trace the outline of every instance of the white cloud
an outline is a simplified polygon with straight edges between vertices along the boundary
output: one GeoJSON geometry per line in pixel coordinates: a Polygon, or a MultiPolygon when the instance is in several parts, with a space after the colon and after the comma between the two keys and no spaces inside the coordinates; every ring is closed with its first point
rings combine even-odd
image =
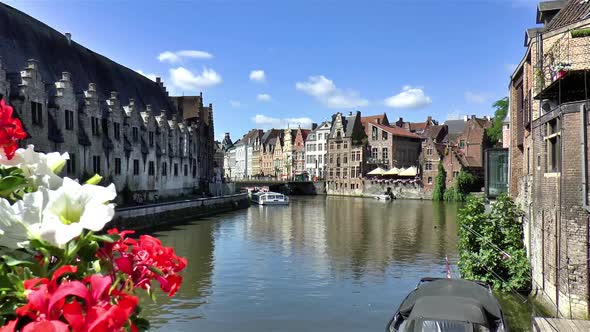
{"type": "Polygon", "coordinates": [[[231,106],[231,107],[236,108],[242,107],[241,106],[241,102],[236,100],[230,100],[230,102],[229,102],[231,106]]]}
{"type": "Polygon", "coordinates": [[[209,59],[214,58],[212,54],[204,51],[196,50],[182,50],[177,52],[166,51],[159,54],[158,59],[161,62],[177,63],[182,62],[182,60],[186,58],[199,59],[209,59]]]}
{"type": "Polygon", "coordinates": [[[296,89],[301,91],[314,97],[323,104],[331,108],[350,108],[363,107],[369,104],[368,100],[361,98],[358,92],[353,90],[344,90],[337,88],[333,81],[322,75],[311,76],[304,82],[297,82],[295,85],[296,89]]]}
{"type": "Polygon", "coordinates": [[[483,93],[477,93],[469,91],[466,91],[464,95],[465,100],[470,103],[481,104],[486,102],[488,98],[487,94],[483,93]]]}
{"type": "Polygon", "coordinates": [[[264,71],[262,70],[254,70],[250,72],[249,78],[251,81],[260,82],[265,82],[266,80],[266,76],[264,71]]]}
{"type": "Polygon", "coordinates": [[[270,117],[268,116],[258,114],[251,118],[251,121],[258,127],[263,129],[278,128],[288,128],[286,127],[295,128],[299,126],[303,128],[311,128],[312,121],[309,117],[291,118],[282,118],[284,119],[270,117]]]}
{"type": "Polygon", "coordinates": [[[267,102],[272,100],[272,97],[268,94],[258,94],[257,96],[257,100],[263,102],[267,102]]]}
{"type": "Polygon", "coordinates": [[[212,69],[206,68],[205,67],[201,73],[194,73],[187,69],[183,67],[179,67],[170,69],[170,78],[173,86],[177,87],[184,90],[200,90],[198,89],[209,87],[220,84],[222,81],[222,77],[216,72],[212,69]]]}
{"type": "Polygon", "coordinates": [[[146,73],[141,70],[134,70],[138,73],[148,78],[153,81],[156,81],[156,77],[158,77],[158,75],[151,73],[146,73]]]}
{"type": "Polygon", "coordinates": [[[457,109],[456,109],[451,112],[447,114],[447,116],[446,120],[458,120],[463,118],[462,111],[457,109]]]}
{"type": "Polygon", "coordinates": [[[408,86],[404,86],[401,92],[393,96],[386,98],[384,102],[385,105],[392,108],[413,109],[423,108],[431,104],[432,102],[431,98],[425,94],[422,88],[408,86]]]}

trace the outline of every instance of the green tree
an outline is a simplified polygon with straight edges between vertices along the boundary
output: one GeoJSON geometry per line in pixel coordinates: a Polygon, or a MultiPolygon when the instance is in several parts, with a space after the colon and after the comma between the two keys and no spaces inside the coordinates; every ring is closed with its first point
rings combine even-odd
{"type": "Polygon", "coordinates": [[[495,144],[501,140],[502,136],[502,123],[508,111],[508,97],[505,97],[497,101],[491,106],[495,109],[494,116],[492,122],[492,126],[485,131],[491,144],[495,144]]]}
{"type": "Polygon", "coordinates": [[[459,267],[462,278],[487,282],[495,289],[511,291],[529,291],[531,286],[530,267],[523,244],[523,233],[520,220],[520,213],[518,208],[508,195],[503,194],[493,203],[489,213],[485,213],[485,207],[483,198],[470,197],[466,205],[459,211],[459,267]]]}
{"type": "Polygon", "coordinates": [[[444,195],[446,187],[446,173],[443,166],[442,161],[440,161],[438,165],[438,174],[435,179],[435,185],[433,191],[433,197],[432,199],[436,201],[441,201],[444,199],[444,195]]]}
{"type": "Polygon", "coordinates": [[[444,192],[443,199],[447,201],[465,201],[467,198],[469,193],[474,190],[475,185],[477,180],[475,176],[468,172],[461,170],[453,182],[453,186],[444,192]]]}

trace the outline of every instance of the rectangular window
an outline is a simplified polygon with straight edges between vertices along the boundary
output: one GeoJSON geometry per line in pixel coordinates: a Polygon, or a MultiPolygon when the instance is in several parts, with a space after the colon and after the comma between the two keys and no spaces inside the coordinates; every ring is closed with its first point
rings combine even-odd
{"type": "Polygon", "coordinates": [[[119,158],[115,158],[115,173],[116,175],[120,175],[121,173],[121,159],[119,158]]]}
{"type": "Polygon", "coordinates": [[[70,110],[65,110],[65,124],[66,130],[73,130],[74,126],[74,117],[73,119],[74,112],[70,110]]]}
{"type": "Polygon", "coordinates": [[[426,151],[426,153],[428,156],[432,155],[432,148],[430,147],[428,147],[426,151]]]}
{"type": "Polygon", "coordinates": [[[378,159],[378,149],[376,148],[372,148],[372,155],[371,155],[373,159],[378,159]]]}
{"type": "Polygon", "coordinates": [[[139,161],[138,159],[134,159],[133,162],[133,174],[135,175],[139,175],[139,161]]]}
{"type": "Polygon", "coordinates": [[[341,143],[337,143],[336,145],[336,149],[339,150],[341,149],[341,143]]]}
{"type": "Polygon", "coordinates": [[[100,174],[101,172],[101,160],[100,156],[93,156],[93,170],[94,174],[100,174]]]}
{"type": "Polygon", "coordinates": [[[153,161],[149,161],[148,164],[148,175],[150,176],[154,176],[155,174],[155,170],[154,163],[153,161]]]}
{"type": "Polygon", "coordinates": [[[322,134],[320,133],[318,133],[317,138],[319,140],[323,139],[322,138],[322,134]]]}
{"type": "Polygon", "coordinates": [[[132,138],[134,142],[137,142],[139,139],[139,129],[137,127],[133,127],[132,130],[132,138]]]}
{"type": "Polygon", "coordinates": [[[386,147],[382,148],[382,159],[385,161],[389,160],[388,159],[388,149],[389,148],[386,147]]]}
{"type": "Polygon", "coordinates": [[[318,161],[321,165],[322,163],[322,161],[323,157],[324,156],[320,155],[318,157],[318,161]]]}
{"type": "Polygon", "coordinates": [[[343,156],[343,162],[344,164],[348,164],[348,156],[349,155],[345,154],[343,156]]]}
{"type": "Polygon", "coordinates": [[[372,140],[378,140],[378,128],[374,126],[372,128],[372,140]]]}
{"type": "Polygon", "coordinates": [[[76,154],[74,153],[69,153],[69,160],[67,160],[66,165],[67,176],[68,175],[75,175],[76,173],[76,154]]]}
{"type": "Polygon", "coordinates": [[[117,140],[120,140],[120,124],[116,122],[114,122],[113,125],[114,138],[117,140]]]}
{"type": "Polygon", "coordinates": [[[99,118],[97,117],[91,117],[91,121],[92,133],[93,136],[98,136],[99,134],[99,118]]]}
{"type": "Polygon", "coordinates": [[[38,125],[42,125],[43,123],[42,109],[42,105],[41,103],[33,102],[32,100],[31,104],[32,122],[32,123],[38,125]]]}
{"type": "Polygon", "coordinates": [[[459,146],[461,149],[465,148],[465,140],[460,140],[459,146]]]}
{"type": "Polygon", "coordinates": [[[388,133],[386,131],[382,131],[382,140],[387,140],[388,138],[388,133]]]}
{"type": "Polygon", "coordinates": [[[453,178],[456,178],[458,176],[459,172],[458,171],[454,171],[453,174],[453,178]]]}
{"type": "Polygon", "coordinates": [[[432,170],[432,163],[431,161],[427,161],[425,165],[425,170],[429,171],[432,170]]]}
{"type": "Polygon", "coordinates": [[[188,176],[188,165],[185,164],[184,167],[184,176],[188,176]]]}
{"type": "Polygon", "coordinates": [[[561,142],[560,119],[556,118],[546,123],[546,133],[545,140],[546,144],[547,164],[547,172],[560,172],[561,152],[561,142]]]}
{"type": "Polygon", "coordinates": [[[432,177],[428,177],[428,184],[432,184],[433,182],[433,178],[432,177]]]}
{"type": "Polygon", "coordinates": [[[148,134],[149,146],[152,147],[154,146],[154,132],[150,131],[148,134]]]}
{"type": "Polygon", "coordinates": [[[178,163],[175,163],[174,166],[174,176],[178,176],[178,170],[179,172],[178,167],[178,163]]]}
{"type": "Polygon", "coordinates": [[[192,177],[195,178],[196,178],[197,170],[196,166],[196,162],[193,163],[192,173],[192,177]]]}
{"type": "Polygon", "coordinates": [[[166,162],[162,162],[162,174],[163,176],[167,176],[167,164],[166,162]]]}
{"type": "Polygon", "coordinates": [[[343,148],[346,149],[348,148],[348,143],[346,142],[343,143],[343,148]]]}

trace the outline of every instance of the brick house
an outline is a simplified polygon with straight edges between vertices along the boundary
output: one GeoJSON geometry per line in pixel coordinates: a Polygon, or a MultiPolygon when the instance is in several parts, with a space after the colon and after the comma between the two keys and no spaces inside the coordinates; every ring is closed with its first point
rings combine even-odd
{"type": "Polygon", "coordinates": [[[590,231],[588,199],[588,121],[590,74],[590,37],[582,32],[590,27],[590,1],[550,1],[538,3],[536,23],[544,26],[526,30],[524,38],[525,54],[510,79],[510,125],[510,169],[509,192],[523,209],[524,242],[531,262],[534,293],[556,316],[588,319],[590,291],[589,280],[589,246],[588,235],[590,231]],[[568,68],[561,72],[565,64],[568,68]]]}
{"type": "Polygon", "coordinates": [[[367,158],[367,167],[371,169],[378,167],[382,167],[388,169],[395,166],[399,168],[404,167],[417,166],[421,143],[421,138],[417,135],[399,127],[392,127],[368,121],[365,125],[366,132],[368,131],[369,156],[367,158]]]}
{"type": "Polygon", "coordinates": [[[312,130],[306,129],[301,129],[301,127],[297,128],[295,136],[293,146],[293,171],[291,176],[303,175],[304,173],[307,174],[306,168],[305,143],[306,140],[311,131],[312,130]]]}
{"type": "Polygon", "coordinates": [[[428,116],[426,121],[422,122],[405,122],[401,116],[397,121],[396,121],[394,125],[401,128],[405,129],[413,133],[420,134],[422,134],[428,127],[438,125],[438,123],[435,119],[434,121],[431,116],[428,116]]]}
{"type": "Polygon", "coordinates": [[[277,145],[277,141],[279,141],[279,147],[281,146],[280,142],[282,138],[282,131],[275,129],[268,129],[264,134],[261,141],[262,145],[261,158],[261,171],[262,175],[267,177],[269,176],[276,177],[276,174],[274,164],[274,159],[275,149],[277,145]]]}
{"type": "Polygon", "coordinates": [[[366,135],[361,120],[361,115],[358,110],[355,114],[351,112],[346,116],[339,112],[332,116],[332,125],[328,141],[328,153],[326,189],[328,194],[341,195],[358,195],[362,194],[363,188],[363,182],[362,178],[366,172],[365,168],[366,148],[366,135]]]}
{"type": "Polygon", "coordinates": [[[436,125],[434,126],[429,126],[421,135],[422,141],[422,145],[419,158],[423,187],[428,191],[432,191],[434,184],[434,180],[438,174],[438,165],[441,161],[445,150],[446,145],[442,144],[443,139],[447,136],[447,127],[444,125],[436,125]]]}

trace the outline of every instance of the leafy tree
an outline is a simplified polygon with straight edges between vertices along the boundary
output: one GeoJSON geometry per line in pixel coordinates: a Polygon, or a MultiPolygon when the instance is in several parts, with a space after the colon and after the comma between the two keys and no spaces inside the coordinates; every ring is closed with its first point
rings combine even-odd
{"type": "Polygon", "coordinates": [[[489,213],[485,213],[485,207],[483,198],[470,197],[466,205],[459,211],[459,269],[463,278],[488,282],[494,289],[512,291],[529,291],[531,286],[531,270],[523,244],[523,233],[520,220],[520,213],[518,208],[508,195],[502,193],[492,205],[489,213]]]}
{"type": "Polygon", "coordinates": [[[443,166],[442,161],[438,163],[438,174],[435,179],[435,185],[433,191],[433,197],[432,199],[436,201],[441,201],[444,199],[444,195],[446,187],[446,173],[443,166]]]}
{"type": "Polygon", "coordinates": [[[473,190],[477,180],[475,176],[468,172],[461,170],[453,182],[453,186],[444,192],[443,199],[447,201],[465,201],[469,193],[473,190]]]}
{"type": "Polygon", "coordinates": [[[495,110],[494,117],[492,122],[492,126],[486,130],[486,135],[487,133],[488,138],[492,144],[495,144],[501,140],[502,136],[502,123],[508,111],[508,97],[505,97],[496,101],[492,106],[495,110]]]}

